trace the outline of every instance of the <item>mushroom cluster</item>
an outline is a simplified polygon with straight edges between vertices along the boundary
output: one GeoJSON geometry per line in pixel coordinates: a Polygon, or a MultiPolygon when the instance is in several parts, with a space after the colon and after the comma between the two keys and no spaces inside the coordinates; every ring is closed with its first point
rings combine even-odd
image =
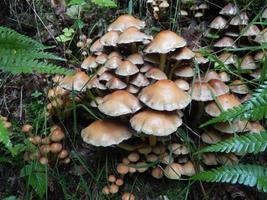
{"type": "Polygon", "coordinates": [[[42,164],[47,164],[58,160],[62,163],[66,164],[70,163],[70,159],[68,150],[64,148],[62,143],[65,138],[65,135],[61,128],[57,125],[52,126],[51,129],[49,136],[43,137],[42,137],[38,135],[33,136],[32,131],[33,127],[29,124],[25,124],[22,128],[22,132],[23,132],[28,136],[28,140],[34,145],[38,148],[38,150],[34,152],[26,152],[24,156],[25,161],[26,160],[33,160],[37,159],[42,164]]]}
{"type": "Polygon", "coordinates": [[[12,125],[11,122],[8,121],[8,118],[0,115],[0,120],[2,121],[4,128],[8,129],[11,128],[12,125]]]}
{"type": "Polygon", "coordinates": [[[167,147],[162,143],[158,142],[156,146],[151,146],[147,144],[141,144],[134,152],[130,152],[128,156],[123,158],[121,162],[117,166],[117,172],[122,176],[128,174],[149,172],[154,178],[159,179],[163,178],[164,174],[168,179],[180,179],[182,175],[187,176],[191,176],[196,173],[196,169],[193,164],[190,160],[189,155],[190,151],[188,147],[181,143],[172,143],[167,147]]]}
{"type": "Polygon", "coordinates": [[[108,178],[108,185],[104,186],[102,190],[102,193],[105,195],[115,194],[119,192],[119,187],[121,187],[124,183],[123,179],[119,178],[115,178],[117,177],[114,175],[109,175],[108,178]]]}
{"type": "MultiPolygon", "coordinates": [[[[244,50],[242,51],[231,51],[234,49],[246,46],[261,44],[265,43],[264,38],[266,27],[257,25],[250,21],[246,11],[239,11],[238,7],[233,3],[229,3],[223,7],[219,13],[220,15],[213,19],[209,25],[209,29],[205,37],[211,37],[219,39],[213,45],[214,52],[212,52],[215,58],[205,64],[200,66],[204,73],[203,73],[191,83],[189,94],[191,94],[192,100],[199,103],[199,109],[202,107],[206,114],[211,117],[218,117],[222,112],[240,105],[251,97],[248,83],[250,79],[259,78],[261,73],[261,64],[266,56],[266,52],[262,51],[253,52],[244,50]],[[207,71],[205,66],[209,66],[207,71]],[[238,75],[233,71],[238,71],[238,75]]],[[[257,133],[264,130],[258,121],[252,122],[237,120],[230,123],[218,123],[202,132],[201,138],[204,144],[215,144],[220,141],[234,136],[235,133],[252,132],[257,133]]],[[[203,155],[203,161],[205,165],[230,164],[234,164],[238,162],[238,155],[232,154],[216,154],[208,153],[203,155]]],[[[264,12],[258,17],[264,19],[264,12]]]]}
{"type": "Polygon", "coordinates": [[[153,17],[157,20],[159,20],[162,13],[162,12],[166,12],[166,9],[170,7],[169,6],[168,0],[146,0],[146,2],[152,9],[153,17]]]}

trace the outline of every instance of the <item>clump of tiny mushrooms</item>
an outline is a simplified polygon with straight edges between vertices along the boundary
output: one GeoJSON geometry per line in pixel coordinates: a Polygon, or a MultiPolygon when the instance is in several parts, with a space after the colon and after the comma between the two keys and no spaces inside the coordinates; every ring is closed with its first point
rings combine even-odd
{"type": "Polygon", "coordinates": [[[63,142],[65,138],[65,134],[61,128],[60,126],[56,125],[52,126],[50,130],[51,130],[50,134],[48,136],[42,137],[38,135],[33,135],[32,131],[33,127],[29,124],[24,124],[22,127],[21,131],[27,135],[28,139],[33,145],[37,147],[37,151],[33,152],[26,152],[24,156],[25,161],[26,160],[39,160],[40,163],[45,165],[53,162],[58,161],[61,163],[66,164],[70,163],[69,151],[68,150],[64,148],[64,146],[63,142]]]}
{"type": "Polygon", "coordinates": [[[11,122],[9,122],[7,117],[3,116],[0,115],[0,120],[2,123],[4,128],[8,129],[12,127],[12,126],[11,122]]]}

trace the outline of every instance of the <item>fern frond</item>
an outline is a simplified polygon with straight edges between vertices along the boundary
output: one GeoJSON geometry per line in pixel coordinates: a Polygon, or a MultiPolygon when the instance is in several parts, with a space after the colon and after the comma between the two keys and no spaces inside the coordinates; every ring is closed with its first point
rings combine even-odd
{"type": "Polygon", "coordinates": [[[13,56],[14,57],[18,56],[30,59],[48,59],[53,60],[64,61],[66,60],[62,58],[54,55],[50,53],[41,51],[29,51],[20,49],[18,50],[4,49],[0,49],[0,55],[3,57],[9,57],[13,56]]]}
{"type": "Polygon", "coordinates": [[[210,182],[219,182],[235,184],[237,183],[252,187],[257,186],[257,188],[265,192],[267,191],[266,176],[267,178],[267,168],[257,165],[247,165],[239,164],[241,165],[229,166],[224,166],[214,169],[207,171],[202,172],[192,177],[193,180],[205,181],[210,182]]]}
{"type": "Polygon", "coordinates": [[[265,151],[267,147],[267,132],[262,132],[260,133],[251,133],[244,135],[240,136],[236,136],[233,138],[219,142],[219,143],[204,148],[199,152],[223,152],[230,153],[228,152],[239,153],[254,153],[254,154],[265,151]]]}
{"type": "Polygon", "coordinates": [[[22,35],[11,29],[4,27],[0,26],[0,70],[13,73],[13,74],[24,73],[34,73],[32,72],[55,74],[62,74],[66,75],[71,73],[71,71],[60,67],[53,64],[50,64],[40,60],[47,59],[58,60],[62,61],[66,60],[47,52],[44,52],[45,49],[49,48],[38,42],[28,37],[29,36],[22,35]]]}
{"type": "Polygon", "coordinates": [[[13,146],[12,145],[7,129],[5,128],[3,123],[1,119],[0,120],[0,143],[4,144],[4,146],[8,149],[9,149],[13,146]]]}
{"type": "Polygon", "coordinates": [[[14,74],[23,73],[31,73],[36,72],[40,73],[57,74],[61,74],[68,75],[72,73],[71,71],[52,64],[36,60],[32,60],[19,56],[15,59],[12,58],[14,57],[0,57],[0,69],[4,71],[10,72],[14,74]]]}
{"type": "Polygon", "coordinates": [[[43,50],[49,48],[27,36],[20,34],[15,31],[11,29],[6,27],[0,26],[0,46],[1,48],[10,49],[16,49],[14,50],[23,49],[23,50],[30,49],[34,49],[43,50]]]}
{"type": "Polygon", "coordinates": [[[216,117],[201,125],[201,127],[202,127],[216,123],[220,122],[224,122],[236,120],[238,119],[243,120],[250,120],[254,121],[264,119],[262,118],[267,118],[267,81],[265,81],[263,85],[261,85],[259,89],[257,89],[250,100],[245,103],[233,108],[223,112],[217,117],[216,117]]]}

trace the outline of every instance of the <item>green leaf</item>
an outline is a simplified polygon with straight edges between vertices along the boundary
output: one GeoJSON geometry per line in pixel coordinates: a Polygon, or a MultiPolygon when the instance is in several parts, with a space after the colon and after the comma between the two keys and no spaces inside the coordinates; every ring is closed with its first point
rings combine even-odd
{"type": "Polygon", "coordinates": [[[241,165],[229,166],[224,166],[197,174],[190,179],[211,182],[218,182],[236,184],[241,184],[252,187],[257,186],[258,190],[266,191],[266,185],[267,179],[266,181],[267,173],[267,168],[262,166],[256,165],[247,165],[239,164],[241,165]]]}
{"type": "Polygon", "coordinates": [[[2,119],[0,119],[0,143],[4,144],[4,145],[7,149],[11,149],[12,148],[12,144],[10,139],[9,134],[7,130],[4,126],[2,119]]]}
{"type": "Polygon", "coordinates": [[[93,3],[101,7],[113,8],[117,8],[117,4],[112,0],[92,0],[93,3]]]}
{"type": "Polygon", "coordinates": [[[47,179],[44,166],[38,163],[32,163],[28,165],[25,165],[21,170],[20,177],[26,177],[26,179],[29,185],[33,188],[37,195],[41,198],[43,197],[46,191],[46,187],[47,185],[46,183],[47,179]]]}
{"type": "Polygon", "coordinates": [[[229,152],[238,153],[254,153],[254,154],[265,151],[267,147],[267,132],[262,132],[260,133],[249,133],[245,135],[240,136],[236,136],[230,139],[222,141],[216,144],[204,148],[199,152],[222,152],[231,153],[229,152]]]}
{"type": "Polygon", "coordinates": [[[70,0],[70,3],[69,1],[68,6],[75,5],[83,5],[87,3],[83,0],[70,0]]]}

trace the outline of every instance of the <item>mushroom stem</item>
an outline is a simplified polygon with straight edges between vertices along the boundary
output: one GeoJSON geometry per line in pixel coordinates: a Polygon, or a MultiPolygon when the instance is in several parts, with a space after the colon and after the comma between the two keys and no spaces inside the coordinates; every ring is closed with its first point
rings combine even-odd
{"type": "Polygon", "coordinates": [[[117,145],[118,147],[124,150],[129,151],[135,151],[136,147],[133,145],[128,144],[124,143],[121,143],[117,145]]]}
{"type": "Polygon", "coordinates": [[[172,66],[168,75],[168,78],[171,80],[173,76],[175,70],[178,66],[180,62],[181,61],[177,61],[174,65],[173,68],[172,66]]]}
{"type": "Polygon", "coordinates": [[[150,146],[155,146],[157,142],[157,137],[155,136],[149,136],[149,142],[150,146]]]}
{"type": "Polygon", "coordinates": [[[137,46],[135,42],[133,43],[131,43],[131,51],[132,53],[136,53],[137,51],[137,46]]]}
{"type": "Polygon", "coordinates": [[[197,112],[193,120],[193,124],[192,124],[195,129],[197,126],[197,124],[200,120],[203,114],[204,110],[204,102],[200,101],[198,101],[197,104],[198,107],[197,112]]]}
{"type": "Polygon", "coordinates": [[[160,64],[159,68],[163,71],[164,71],[166,60],[166,54],[160,54],[160,64]]]}

